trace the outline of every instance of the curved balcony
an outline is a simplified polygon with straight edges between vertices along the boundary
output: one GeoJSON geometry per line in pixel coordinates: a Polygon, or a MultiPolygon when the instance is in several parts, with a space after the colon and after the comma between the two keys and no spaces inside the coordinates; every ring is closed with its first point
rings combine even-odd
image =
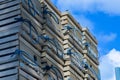
{"type": "Polygon", "coordinates": [[[88,71],[89,75],[90,75],[96,79],[98,80],[102,80],[100,78],[100,72],[98,71],[99,72],[94,71],[96,70],[92,68],[94,67],[90,66],[86,61],[86,64],[87,68],[86,68],[88,71]]]}

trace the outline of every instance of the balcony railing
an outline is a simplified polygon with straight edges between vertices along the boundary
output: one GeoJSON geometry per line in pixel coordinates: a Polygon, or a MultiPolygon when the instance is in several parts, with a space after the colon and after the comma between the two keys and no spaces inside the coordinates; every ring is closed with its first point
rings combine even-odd
{"type": "MultiPolygon", "coordinates": [[[[33,68],[36,72],[40,72],[39,68],[40,66],[41,65],[37,62],[37,58],[33,58],[35,57],[29,54],[31,53],[28,53],[22,50],[16,49],[13,55],[11,55],[11,58],[13,58],[17,57],[19,61],[20,60],[23,61],[23,62],[33,68]]],[[[22,62],[20,66],[24,66],[22,64],[22,62]]]]}
{"type": "MultiPolygon", "coordinates": [[[[33,69],[34,67],[34,69],[38,74],[38,72],[43,74],[45,75],[43,76],[48,75],[48,78],[52,80],[52,79],[55,80],[63,80],[63,76],[60,70],[56,67],[52,65],[51,66],[47,65],[41,69],[44,71],[42,73],[38,67],[42,66],[38,64],[42,62],[40,62],[38,63],[36,59],[29,53],[26,52],[22,50],[16,49],[13,55],[11,55],[11,58],[17,57],[18,59],[18,60],[22,61],[26,64],[32,67],[33,69]],[[50,71],[56,75],[56,78],[54,77],[49,73],[50,71]]],[[[21,64],[20,64],[21,67],[25,65],[21,64]]],[[[45,63],[45,62],[44,61],[44,63],[45,63]]]]}
{"type": "Polygon", "coordinates": [[[97,61],[98,60],[98,56],[97,55],[93,50],[94,49],[92,49],[90,44],[86,42],[85,45],[88,51],[88,55],[93,58],[93,59],[97,61]]]}
{"type": "Polygon", "coordinates": [[[73,39],[81,45],[82,45],[82,37],[81,40],[79,36],[78,38],[77,32],[78,33],[82,36],[82,32],[78,29],[69,24],[68,24],[64,26],[64,30],[65,30],[67,31],[63,34],[65,34],[69,31],[70,36],[73,38],[75,38],[73,39]]]}
{"type": "Polygon", "coordinates": [[[21,0],[23,2],[24,5],[28,7],[28,10],[29,12],[32,16],[38,15],[39,16],[41,15],[42,12],[40,9],[39,10],[37,8],[36,5],[34,5],[34,2],[36,2],[36,4],[40,4],[40,2],[38,0],[32,1],[32,0],[21,0]],[[36,1],[37,1],[37,2],[36,1]],[[39,3],[38,2],[39,2],[39,3]]]}
{"type": "Polygon", "coordinates": [[[48,5],[45,5],[41,8],[43,8],[43,14],[45,19],[47,18],[44,16],[48,15],[51,16],[56,23],[59,24],[59,20],[55,13],[49,10],[47,6],[48,5]]]}
{"type": "Polygon", "coordinates": [[[92,67],[86,62],[85,61],[86,65],[86,69],[90,70],[91,71],[93,75],[96,75],[94,76],[98,79],[96,80],[101,80],[100,77],[100,72],[98,70],[98,74],[93,68],[94,67],[92,67]]]}
{"type": "Polygon", "coordinates": [[[43,68],[43,71],[45,71],[45,74],[43,75],[47,75],[49,76],[45,79],[49,80],[47,79],[54,80],[63,80],[63,76],[60,70],[56,67],[52,65],[51,66],[47,65],[43,68]],[[52,74],[48,73],[51,71],[51,73],[54,73],[52,74]]]}
{"type": "Polygon", "coordinates": [[[72,56],[71,57],[71,60],[73,64],[79,68],[80,70],[84,70],[84,68],[83,57],[81,53],[72,52],[71,50],[73,49],[71,48],[72,49],[68,49],[67,54],[68,55],[72,56]]]}
{"type": "Polygon", "coordinates": [[[97,80],[100,80],[100,76],[98,71],[98,73],[91,67],[88,69],[96,76],[97,80]]]}
{"type": "Polygon", "coordinates": [[[60,41],[56,41],[58,40],[54,38],[50,38],[48,35],[44,35],[42,39],[48,43],[46,45],[53,49],[56,53],[59,58],[63,59],[64,56],[62,47],[60,43],[58,42],[60,41]]]}
{"type": "Polygon", "coordinates": [[[98,60],[98,58],[95,52],[89,47],[88,50],[88,55],[89,55],[96,60],[98,60]]]}

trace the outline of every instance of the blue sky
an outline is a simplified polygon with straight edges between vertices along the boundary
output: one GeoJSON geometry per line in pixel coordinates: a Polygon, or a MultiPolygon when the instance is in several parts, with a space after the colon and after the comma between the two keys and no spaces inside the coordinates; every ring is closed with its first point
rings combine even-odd
{"type": "Polygon", "coordinates": [[[84,27],[88,27],[92,33],[97,39],[99,44],[98,43],[98,48],[100,56],[100,67],[99,65],[101,72],[101,79],[104,80],[115,80],[114,68],[120,66],[120,46],[119,48],[120,40],[120,35],[119,31],[120,23],[120,0],[52,0],[52,2],[56,5],[59,10],[63,12],[63,11],[68,10],[80,24],[80,25],[84,27]]]}

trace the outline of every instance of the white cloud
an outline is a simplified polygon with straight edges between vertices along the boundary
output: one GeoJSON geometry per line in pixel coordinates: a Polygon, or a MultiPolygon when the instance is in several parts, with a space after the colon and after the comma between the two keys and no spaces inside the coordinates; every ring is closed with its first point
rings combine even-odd
{"type": "Polygon", "coordinates": [[[117,49],[112,49],[108,54],[101,57],[100,60],[100,66],[99,66],[101,73],[101,80],[115,80],[115,67],[120,67],[120,51],[115,50],[117,49]]]}
{"type": "Polygon", "coordinates": [[[97,6],[99,11],[102,11],[111,15],[120,15],[120,8],[119,10],[120,4],[119,6],[120,0],[99,0],[98,3],[98,5],[97,6]]]}
{"type": "Polygon", "coordinates": [[[119,10],[120,4],[119,6],[120,0],[73,0],[75,1],[71,0],[57,0],[57,6],[62,10],[68,9],[68,10],[72,11],[87,12],[94,12],[101,11],[108,14],[113,15],[111,14],[116,15],[120,15],[120,8],[119,10]]]}
{"type": "Polygon", "coordinates": [[[117,35],[118,34],[112,33],[108,34],[99,34],[98,38],[99,42],[106,43],[110,42],[116,39],[117,35]]]}

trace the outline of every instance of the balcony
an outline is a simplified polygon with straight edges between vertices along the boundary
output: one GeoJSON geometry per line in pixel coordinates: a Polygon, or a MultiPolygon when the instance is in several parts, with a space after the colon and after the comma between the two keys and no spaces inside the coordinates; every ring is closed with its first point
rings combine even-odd
{"type": "Polygon", "coordinates": [[[89,55],[96,59],[97,61],[98,59],[98,58],[95,52],[89,47],[88,50],[89,55]]]}
{"type": "Polygon", "coordinates": [[[85,45],[85,49],[86,47],[87,52],[86,52],[90,59],[91,59],[97,64],[99,64],[98,59],[97,53],[94,53],[96,52],[92,50],[94,49],[92,49],[90,44],[86,42],[85,45]]]}
{"type": "Polygon", "coordinates": [[[79,29],[72,26],[68,24],[64,26],[63,31],[64,35],[67,37],[68,34],[68,38],[67,38],[74,46],[78,45],[83,48],[82,44],[83,46],[82,41],[82,33],[79,29]]]}
{"type": "Polygon", "coordinates": [[[95,71],[92,67],[89,67],[90,72],[95,76],[96,79],[97,77],[97,80],[101,80],[100,77],[100,73],[95,71]]]}
{"type": "Polygon", "coordinates": [[[83,59],[83,55],[80,53],[70,51],[73,49],[68,49],[67,51],[67,55],[70,55],[71,66],[73,66],[73,69],[75,65],[81,72],[81,69],[84,73],[84,66],[83,59]]]}
{"type": "Polygon", "coordinates": [[[93,67],[94,66],[91,66],[86,60],[85,63],[86,68],[84,68],[88,71],[87,75],[88,73],[90,78],[90,76],[96,80],[96,79],[99,80],[100,80],[100,72],[95,70],[93,67]]]}

